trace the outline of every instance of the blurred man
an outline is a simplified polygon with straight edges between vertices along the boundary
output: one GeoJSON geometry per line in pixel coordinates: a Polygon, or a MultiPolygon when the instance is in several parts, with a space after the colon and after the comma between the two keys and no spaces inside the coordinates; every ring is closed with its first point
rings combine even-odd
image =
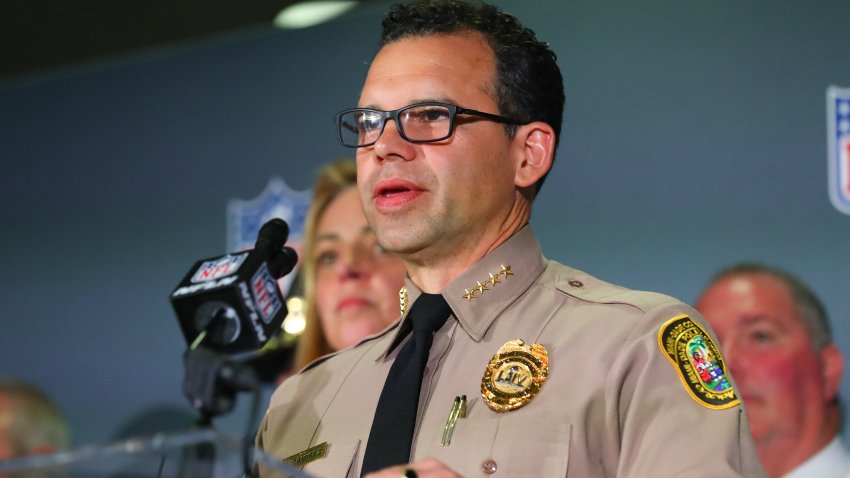
{"type": "Polygon", "coordinates": [[[771,477],[815,477],[822,478],[850,476],[850,458],[839,440],[840,416],[838,394],[844,363],[843,355],[834,344],[824,308],[811,290],[798,279],[785,272],[768,266],[740,264],[720,272],[698,300],[696,306],[716,332],[746,408],[760,459],[771,477]]]}
{"type": "Polygon", "coordinates": [[[270,454],[299,465],[318,476],[417,477],[498,476],[573,477],[754,477],[762,474],[739,402],[716,345],[696,311],[671,297],[621,288],[543,257],[529,222],[533,200],[552,165],[560,131],[564,98],[562,77],[553,52],[514,17],[486,4],[456,1],[422,1],[393,7],[384,21],[383,45],[372,62],[357,106],[337,115],[337,134],[345,146],[356,148],[357,182],[366,217],[381,246],[403,258],[408,275],[400,292],[401,319],[392,326],[335,355],[321,359],[288,380],[275,393],[258,436],[258,445],[270,454]],[[697,361],[710,373],[704,381],[696,373],[697,361]]]}
{"type": "Polygon", "coordinates": [[[0,377],[0,460],[38,454],[50,453],[64,449],[68,446],[68,433],[66,423],[60,412],[50,399],[35,387],[19,380],[0,377]]]}

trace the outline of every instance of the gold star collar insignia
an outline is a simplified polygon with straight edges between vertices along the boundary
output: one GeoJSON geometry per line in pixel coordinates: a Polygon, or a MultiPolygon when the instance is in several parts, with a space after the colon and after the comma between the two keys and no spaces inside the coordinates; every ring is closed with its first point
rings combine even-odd
{"type": "Polygon", "coordinates": [[[494,276],[493,272],[488,274],[489,277],[483,281],[476,281],[476,285],[469,289],[464,289],[463,299],[471,300],[480,297],[494,286],[500,283],[510,275],[514,275],[510,265],[501,265],[501,269],[496,272],[494,276]]]}
{"type": "Polygon", "coordinates": [[[406,287],[400,287],[399,294],[400,316],[404,316],[408,303],[408,295],[406,287]]]}

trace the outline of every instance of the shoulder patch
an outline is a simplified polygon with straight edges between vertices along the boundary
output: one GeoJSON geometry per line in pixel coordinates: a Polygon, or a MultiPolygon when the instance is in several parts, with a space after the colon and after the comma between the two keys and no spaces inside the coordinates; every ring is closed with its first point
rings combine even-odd
{"type": "Polygon", "coordinates": [[[687,315],[679,315],[669,320],[659,328],[658,343],[662,352],[678,373],[680,379],[686,390],[695,401],[706,408],[718,410],[727,409],[737,405],[740,401],[727,377],[726,367],[720,351],[706,330],[687,315]]]}

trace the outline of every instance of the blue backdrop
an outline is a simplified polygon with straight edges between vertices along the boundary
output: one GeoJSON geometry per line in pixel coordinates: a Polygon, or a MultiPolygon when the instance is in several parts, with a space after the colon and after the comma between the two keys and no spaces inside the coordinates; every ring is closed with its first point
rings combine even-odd
{"type": "MultiPolygon", "coordinates": [[[[0,372],[30,379],[54,396],[71,421],[75,444],[108,441],[152,406],[188,411],[180,390],[184,342],[166,298],[194,260],[225,253],[225,210],[228,199],[256,197],[272,176],[282,176],[294,189],[307,189],[318,166],[348,152],[336,144],[331,119],[336,111],[353,105],[377,43],[381,5],[359,9],[332,23],[295,32],[263,27],[0,84],[0,199],[3,205],[0,359],[0,372]]],[[[692,1],[612,2],[499,1],[552,44],[564,73],[567,99],[563,137],[556,164],[536,204],[532,221],[548,256],[624,286],[664,292],[692,302],[714,270],[742,259],[763,261],[793,270],[818,291],[831,314],[839,344],[850,354],[850,217],[833,210],[827,192],[825,89],[831,84],[850,86],[850,2],[706,2],[692,1]]]]}

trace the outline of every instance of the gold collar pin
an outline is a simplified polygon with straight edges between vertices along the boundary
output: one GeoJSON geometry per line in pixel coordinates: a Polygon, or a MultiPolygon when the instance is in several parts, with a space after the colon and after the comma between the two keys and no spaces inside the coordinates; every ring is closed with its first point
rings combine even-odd
{"type": "Polygon", "coordinates": [[[464,293],[462,297],[468,300],[474,299],[484,295],[484,293],[492,289],[492,287],[501,282],[510,275],[514,275],[509,264],[506,266],[502,264],[500,269],[495,274],[491,273],[487,273],[489,277],[483,281],[476,281],[476,285],[469,289],[464,289],[464,293]]]}

